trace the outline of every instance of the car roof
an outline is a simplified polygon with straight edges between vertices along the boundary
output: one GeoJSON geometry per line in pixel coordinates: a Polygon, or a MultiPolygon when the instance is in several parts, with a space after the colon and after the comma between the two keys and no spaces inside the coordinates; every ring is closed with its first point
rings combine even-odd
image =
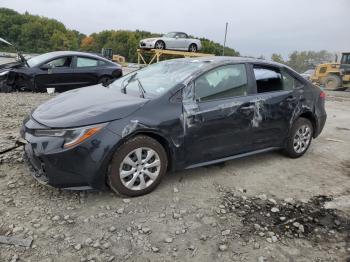
{"type": "Polygon", "coordinates": [[[105,60],[106,61],[110,61],[104,58],[104,57],[89,53],[76,51],[55,51],[53,52],[46,53],[48,54],[52,57],[65,56],[82,56],[89,57],[97,59],[105,60]]]}
{"type": "Polygon", "coordinates": [[[177,60],[185,62],[206,62],[214,64],[233,63],[249,63],[262,64],[280,67],[288,67],[286,65],[271,61],[253,58],[245,57],[222,56],[207,56],[207,57],[187,58],[177,59],[177,60]]]}
{"type": "Polygon", "coordinates": [[[184,32],[174,31],[172,32],[168,32],[171,33],[182,34],[186,34],[186,35],[188,34],[184,32]]]}
{"type": "Polygon", "coordinates": [[[206,56],[208,57],[186,58],[182,58],[167,60],[165,61],[169,61],[188,62],[207,62],[207,66],[204,68],[213,68],[217,66],[223,65],[231,63],[250,63],[257,64],[263,66],[271,66],[279,68],[286,68],[291,71],[298,75],[300,74],[293,69],[286,65],[272,61],[247,57],[243,57],[223,56],[206,56]]]}

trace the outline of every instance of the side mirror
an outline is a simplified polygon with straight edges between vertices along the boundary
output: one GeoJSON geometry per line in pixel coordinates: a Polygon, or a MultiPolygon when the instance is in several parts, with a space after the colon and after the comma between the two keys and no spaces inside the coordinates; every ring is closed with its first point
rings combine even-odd
{"type": "Polygon", "coordinates": [[[179,37],[180,36],[176,35],[175,38],[178,39],[179,37]]]}
{"type": "Polygon", "coordinates": [[[39,67],[41,68],[39,69],[43,70],[47,70],[52,69],[52,66],[48,65],[50,64],[45,64],[39,67]]]}

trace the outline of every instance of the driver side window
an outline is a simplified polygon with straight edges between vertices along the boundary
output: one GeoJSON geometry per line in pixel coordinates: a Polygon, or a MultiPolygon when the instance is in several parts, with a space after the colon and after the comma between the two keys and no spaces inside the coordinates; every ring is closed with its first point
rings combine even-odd
{"type": "Polygon", "coordinates": [[[248,89],[247,80],[246,69],[244,64],[237,64],[233,65],[222,66],[218,68],[212,70],[206,73],[199,77],[195,81],[195,97],[197,101],[207,101],[247,95],[247,87],[248,89]]]}
{"type": "Polygon", "coordinates": [[[73,57],[60,57],[62,58],[58,58],[50,61],[51,62],[45,63],[48,65],[53,68],[54,68],[70,67],[71,66],[72,58],[73,57]]]}

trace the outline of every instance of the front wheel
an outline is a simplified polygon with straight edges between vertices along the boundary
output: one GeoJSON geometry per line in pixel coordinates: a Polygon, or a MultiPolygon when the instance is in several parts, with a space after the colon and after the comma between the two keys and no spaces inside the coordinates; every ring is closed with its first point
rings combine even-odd
{"type": "Polygon", "coordinates": [[[166,48],[165,47],[165,43],[162,41],[157,41],[155,44],[155,49],[165,50],[166,48]]]}
{"type": "Polygon", "coordinates": [[[0,92],[7,93],[9,93],[13,91],[13,90],[12,86],[8,85],[5,83],[0,83],[0,92]]]}
{"type": "Polygon", "coordinates": [[[137,136],[132,138],[123,144],[116,152],[112,160],[110,171],[108,175],[108,181],[112,190],[122,195],[131,196],[129,197],[144,195],[154,190],[158,185],[165,174],[167,169],[167,156],[165,150],[162,145],[155,140],[147,136],[137,136]]]}
{"type": "Polygon", "coordinates": [[[313,126],[311,122],[307,119],[305,118],[300,118],[295,121],[295,122],[292,127],[289,137],[288,137],[286,146],[284,150],[284,151],[289,157],[293,158],[297,158],[303,155],[308,149],[310,145],[312,140],[313,130],[313,126]]]}
{"type": "Polygon", "coordinates": [[[198,50],[198,48],[196,44],[191,44],[189,47],[189,52],[197,52],[198,50]]]}

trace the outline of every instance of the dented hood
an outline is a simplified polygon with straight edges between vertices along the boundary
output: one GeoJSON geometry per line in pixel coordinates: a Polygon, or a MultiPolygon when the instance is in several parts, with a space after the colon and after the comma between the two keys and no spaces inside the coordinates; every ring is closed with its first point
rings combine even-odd
{"type": "Polygon", "coordinates": [[[21,68],[24,67],[23,63],[21,62],[12,62],[8,63],[2,64],[0,66],[0,71],[8,70],[17,68],[21,68]]]}
{"type": "Polygon", "coordinates": [[[110,88],[99,85],[92,86],[78,89],[63,93],[39,106],[33,111],[32,116],[39,123],[52,128],[65,128],[83,126],[106,122],[123,118],[131,114],[144,105],[149,100],[142,98],[129,95],[123,93],[117,88],[110,88]]]}

